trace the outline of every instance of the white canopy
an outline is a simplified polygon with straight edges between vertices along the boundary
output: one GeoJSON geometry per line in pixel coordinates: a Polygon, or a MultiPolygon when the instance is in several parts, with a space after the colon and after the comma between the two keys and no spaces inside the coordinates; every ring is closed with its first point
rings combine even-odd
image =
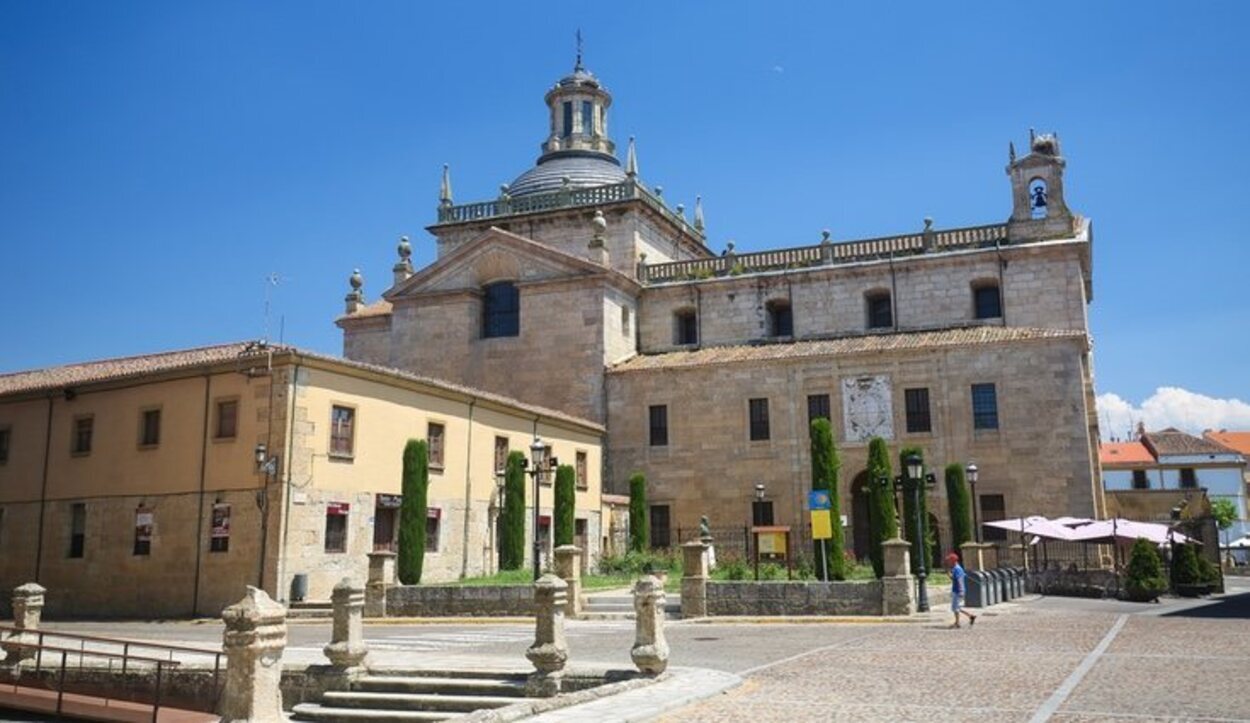
{"type": "Polygon", "coordinates": [[[1247,535],[1235,540],[1224,546],[1227,549],[1250,549],[1250,535],[1247,535]]]}
{"type": "Polygon", "coordinates": [[[1098,520],[1071,530],[1073,535],[1070,539],[1077,541],[1100,542],[1110,543],[1117,539],[1146,539],[1154,543],[1162,545],[1170,541],[1178,543],[1187,543],[1196,541],[1174,530],[1169,537],[1169,526],[1162,524],[1136,521],[1119,518],[1107,520],[1098,520]]]}
{"type": "Polygon", "coordinates": [[[994,521],[982,523],[984,526],[1054,540],[1074,540],[1074,531],[1070,528],[1041,516],[1029,516],[1022,520],[1019,518],[994,521]]]}

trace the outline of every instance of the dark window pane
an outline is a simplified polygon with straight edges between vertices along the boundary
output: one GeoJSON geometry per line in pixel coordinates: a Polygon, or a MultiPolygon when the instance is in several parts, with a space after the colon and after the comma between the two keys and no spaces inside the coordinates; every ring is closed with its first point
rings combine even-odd
{"type": "Polygon", "coordinates": [[[591,102],[587,101],[583,101],[582,106],[582,133],[586,135],[593,135],[594,131],[593,107],[591,102]]]}
{"type": "Polygon", "coordinates": [[[908,433],[926,433],[931,431],[929,392],[927,388],[905,389],[906,428],[908,433]]]}
{"type": "Polygon", "coordinates": [[[752,502],[752,516],[753,526],[772,526],[774,522],[773,502],[769,500],[756,500],[752,502]]]}
{"type": "Polygon", "coordinates": [[[750,431],[749,438],[753,441],[768,440],[770,436],[768,402],[767,398],[749,399],[749,425],[750,431]]]}
{"type": "Polygon", "coordinates": [[[1185,488],[1196,488],[1198,485],[1194,468],[1183,468],[1179,470],[1180,487],[1185,488]]]}
{"type": "Polygon", "coordinates": [[[809,425],[814,420],[820,418],[831,420],[830,401],[830,396],[827,394],[817,394],[813,395],[808,395],[808,417],[809,425]]]}
{"type": "Polygon", "coordinates": [[[483,338],[507,337],[519,336],[519,292],[513,282],[498,282],[484,287],[483,318],[483,338]]]}
{"type": "Polygon", "coordinates": [[[1132,489],[1149,489],[1149,484],[1146,471],[1139,469],[1132,471],[1132,489]]]}
{"type": "Polygon", "coordinates": [[[497,436],[495,440],[494,468],[496,472],[505,470],[507,458],[509,454],[509,438],[497,436]]]}
{"type": "Polygon", "coordinates": [[[437,508],[427,508],[427,514],[425,536],[425,552],[439,552],[439,547],[441,516],[441,509],[437,508]]]}
{"type": "Polygon", "coordinates": [[[333,406],[331,422],[331,445],[330,454],[349,457],[353,454],[354,442],[354,409],[349,407],[333,406]]]}
{"type": "Polygon", "coordinates": [[[217,423],[215,433],[216,438],[221,439],[234,438],[237,434],[237,424],[238,402],[234,400],[220,401],[217,406],[217,423]]]}
{"type": "Polygon", "coordinates": [[[667,405],[654,405],[649,407],[650,446],[667,446],[668,440],[667,405]]]}
{"type": "Polygon", "coordinates": [[[325,534],[324,551],[328,553],[342,553],[346,551],[347,543],[347,529],[348,515],[344,509],[345,505],[333,503],[327,508],[325,534]]]}
{"type": "Polygon", "coordinates": [[[788,303],[773,303],[768,306],[769,320],[769,336],[778,337],[793,336],[793,328],[792,309],[788,303]]]}
{"type": "Polygon", "coordinates": [[[73,558],[82,558],[84,554],[86,511],[85,503],[74,503],[71,507],[71,520],[70,541],[68,557],[73,558]]]}
{"type": "Polygon", "coordinates": [[[572,134],[573,118],[573,107],[571,102],[565,101],[562,106],[563,119],[562,137],[568,137],[572,134]]]}
{"type": "Polygon", "coordinates": [[[11,437],[11,430],[8,428],[0,429],[0,464],[8,463],[9,453],[11,437]]]}
{"type": "Polygon", "coordinates": [[[652,548],[668,548],[671,544],[670,509],[668,505],[651,505],[650,510],[649,522],[650,534],[650,544],[652,548]]]}
{"type": "MultiPolygon", "coordinates": [[[[983,522],[990,522],[1005,519],[1005,497],[1000,494],[985,494],[980,496],[981,502],[981,518],[983,522]]],[[[983,527],[983,539],[988,542],[1007,541],[1007,530],[990,527],[983,527]]]]}
{"type": "Polygon", "coordinates": [[[160,428],[161,414],[160,410],[146,410],[142,412],[141,423],[141,436],[140,443],[144,446],[151,446],[158,445],[160,440],[160,428]]]}
{"type": "Polygon", "coordinates": [[[998,287],[992,285],[979,287],[974,290],[975,312],[977,319],[988,319],[1001,317],[1001,298],[998,287]]]}
{"type": "Polygon", "coordinates": [[[698,342],[697,319],[695,312],[691,310],[678,311],[675,315],[675,337],[674,342],[677,344],[695,344],[698,342]]]}
{"type": "Polygon", "coordinates": [[[93,418],[89,417],[77,418],[74,423],[74,438],[72,451],[76,454],[86,454],[90,453],[92,447],[93,425],[93,418]]]}
{"type": "Polygon", "coordinates": [[[889,328],[893,326],[891,299],[889,294],[876,294],[868,297],[867,301],[868,307],[868,325],[870,329],[889,328]]]}
{"type": "Polygon", "coordinates": [[[972,384],[972,396],[974,429],[997,429],[999,425],[997,412],[996,391],[995,384],[972,384]]]}

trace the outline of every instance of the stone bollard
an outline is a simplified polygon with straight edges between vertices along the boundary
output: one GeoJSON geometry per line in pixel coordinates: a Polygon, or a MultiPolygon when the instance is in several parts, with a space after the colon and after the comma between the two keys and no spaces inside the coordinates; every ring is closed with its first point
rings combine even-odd
{"type": "Polygon", "coordinates": [[[526,656],[536,668],[536,672],[530,675],[526,685],[526,694],[530,697],[551,697],[560,693],[564,667],[568,657],[568,649],[564,629],[564,615],[568,584],[555,575],[547,573],[534,583],[534,597],[536,616],[535,643],[526,650],[526,656]]]}
{"type": "Polygon", "coordinates": [[[582,587],[580,559],[582,550],[574,545],[564,545],[554,548],[556,573],[568,585],[565,613],[568,617],[575,618],[579,616],[581,611],[581,591],[582,587]]]}
{"type": "Polygon", "coordinates": [[[880,582],[882,599],[881,609],[883,615],[909,615],[914,613],[916,608],[915,592],[910,571],[910,543],[900,538],[894,538],[883,542],[883,576],[880,582]]]}
{"type": "Polygon", "coordinates": [[[386,551],[368,553],[369,566],[367,582],[365,592],[364,617],[385,617],[387,608],[386,601],[386,592],[388,588],[396,584],[396,565],[397,553],[386,551]]]}
{"type": "Polygon", "coordinates": [[[684,572],[681,585],[681,609],[683,618],[707,617],[707,586],[709,574],[709,545],[701,540],[682,544],[684,572]]]}
{"type": "Polygon", "coordinates": [[[9,633],[0,645],[6,654],[3,663],[7,666],[17,666],[24,660],[34,659],[37,653],[35,649],[20,646],[39,644],[39,636],[33,632],[40,628],[41,617],[46,589],[34,582],[19,586],[13,590],[12,605],[14,617],[14,625],[19,631],[9,633]]]}
{"type": "Polygon", "coordinates": [[[331,642],[324,649],[325,654],[335,668],[345,671],[359,668],[368,653],[363,640],[363,610],[365,603],[365,590],[353,584],[350,578],[344,577],[332,590],[333,625],[331,642]]]}
{"type": "Polygon", "coordinates": [[[224,609],[221,616],[225,624],[223,649],[227,657],[226,681],[222,697],[220,720],[227,723],[264,723],[289,720],[283,713],[280,686],[282,671],[282,654],[286,644],[286,609],[271,599],[263,590],[248,585],[247,593],[242,600],[224,609]]]}
{"type": "Polygon", "coordinates": [[[669,653],[669,649],[664,633],[664,623],[666,596],[662,585],[658,579],[651,575],[646,575],[636,582],[633,590],[636,621],[636,634],[635,643],[631,650],[631,658],[641,672],[651,675],[658,675],[666,670],[669,653]]]}
{"type": "Polygon", "coordinates": [[[983,554],[984,545],[973,542],[967,542],[960,546],[961,563],[966,572],[970,572],[979,571],[985,569],[983,554]]]}

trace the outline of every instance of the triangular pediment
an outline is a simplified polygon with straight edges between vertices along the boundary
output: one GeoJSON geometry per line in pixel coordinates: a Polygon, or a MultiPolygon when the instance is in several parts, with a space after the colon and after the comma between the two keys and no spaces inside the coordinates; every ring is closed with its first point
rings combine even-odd
{"type": "Polygon", "coordinates": [[[475,239],[460,246],[450,254],[437,260],[384,294],[388,300],[402,297],[476,289],[493,282],[506,280],[521,283],[606,275],[626,277],[584,259],[578,258],[515,234],[493,227],[475,239]]]}

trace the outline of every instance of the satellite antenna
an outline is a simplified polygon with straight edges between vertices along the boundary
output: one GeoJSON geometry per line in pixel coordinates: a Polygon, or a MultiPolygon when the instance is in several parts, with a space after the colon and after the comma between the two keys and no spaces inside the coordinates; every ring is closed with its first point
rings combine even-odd
{"type": "Polygon", "coordinates": [[[281,283],[283,279],[278,272],[272,272],[264,278],[264,307],[263,334],[262,338],[265,343],[268,343],[270,334],[270,318],[272,299],[272,291],[281,283]]]}

